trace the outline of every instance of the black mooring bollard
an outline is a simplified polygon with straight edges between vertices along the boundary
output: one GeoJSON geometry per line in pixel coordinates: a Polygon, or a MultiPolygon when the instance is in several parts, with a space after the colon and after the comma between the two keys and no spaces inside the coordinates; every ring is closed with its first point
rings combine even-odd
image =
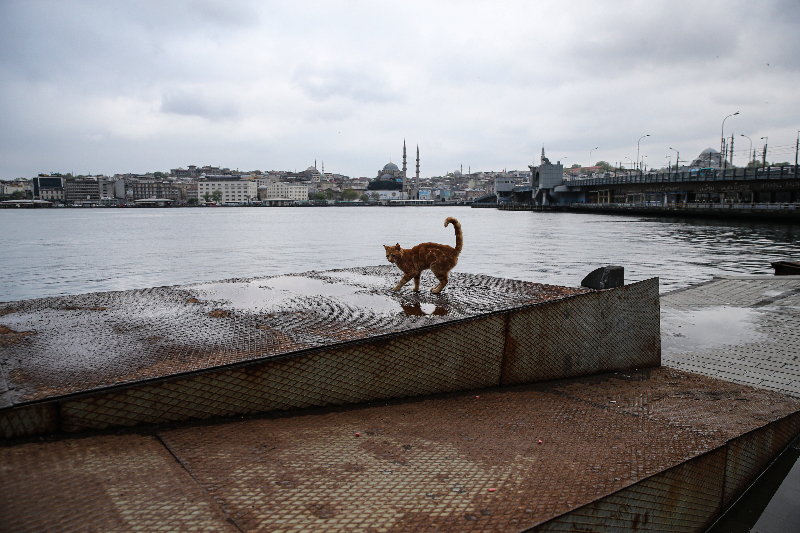
{"type": "Polygon", "coordinates": [[[624,285],[624,267],[620,266],[608,266],[598,268],[587,275],[581,282],[581,286],[594,289],[608,289],[620,287],[624,285]]]}

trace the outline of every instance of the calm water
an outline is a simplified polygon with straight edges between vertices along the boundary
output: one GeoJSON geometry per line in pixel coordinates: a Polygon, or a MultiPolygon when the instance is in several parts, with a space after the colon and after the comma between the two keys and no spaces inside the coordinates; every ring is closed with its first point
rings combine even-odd
{"type": "Polygon", "coordinates": [[[625,267],[626,282],[659,276],[662,293],[725,274],[771,274],[770,260],[800,258],[800,228],[791,225],[552,213],[512,212],[461,207],[329,208],[52,209],[46,210],[0,210],[0,301],[145,287],[381,264],[385,262],[382,244],[410,245],[430,241],[454,245],[453,229],[442,227],[446,216],[455,216],[463,225],[465,245],[456,271],[577,287],[586,274],[600,265],[617,264],[625,267]]]}

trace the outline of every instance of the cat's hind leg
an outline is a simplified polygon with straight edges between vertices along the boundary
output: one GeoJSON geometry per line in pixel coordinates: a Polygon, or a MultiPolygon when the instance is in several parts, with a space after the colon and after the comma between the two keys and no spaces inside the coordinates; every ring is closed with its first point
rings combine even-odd
{"type": "Polygon", "coordinates": [[[430,291],[434,294],[439,294],[448,283],[448,271],[437,271],[432,268],[431,270],[435,275],[439,281],[439,284],[434,288],[430,291]]]}

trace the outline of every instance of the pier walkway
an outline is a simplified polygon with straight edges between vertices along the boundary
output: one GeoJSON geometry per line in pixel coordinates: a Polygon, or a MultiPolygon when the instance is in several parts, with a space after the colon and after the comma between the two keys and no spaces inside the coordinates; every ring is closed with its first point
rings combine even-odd
{"type": "Polygon", "coordinates": [[[715,278],[708,282],[661,296],[662,350],[662,365],[739,383],[751,385],[794,396],[800,398],[800,276],[757,276],[753,277],[732,276],[715,278]]]}
{"type": "MultiPolygon", "coordinates": [[[[649,343],[629,344],[650,334],[651,280],[608,291],[587,292],[466,276],[456,277],[444,306],[420,294],[421,301],[407,302],[374,288],[388,282],[386,271],[343,272],[328,289],[334,299],[307,301],[297,319],[320,325],[309,338],[288,314],[299,282],[312,291],[337,277],[324,272],[297,280],[245,280],[230,284],[84,296],[87,301],[19,302],[0,321],[9,331],[3,341],[8,384],[25,383],[27,388],[8,387],[8,411],[31,405],[54,405],[52,422],[68,433],[0,443],[0,529],[12,531],[130,531],[134,530],[403,532],[408,531],[703,531],[800,432],[797,354],[800,278],[721,278],[661,297],[662,367],[647,354],[649,343]],[[400,391],[429,373],[442,376],[438,388],[460,369],[475,382],[474,389],[427,393],[309,408],[315,398],[307,394],[286,410],[103,429],[86,429],[70,435],[69,411],[91,405],[95,418],[121,412],[124,395],[130,417],[148,411],[156,400],[185,409],[185,401],[211,406],[225,389],[227,409],[248,407],[247,384],[264,389],[269,378],[288,403],[299,378],[312,372],[323,380],[351,374],[373,389],[383,374],[357,363],[362,355],[387,367],[406,352],[414,356],[385,383],[400,391]],[[190,345],[192,324],[200,317],[231,322],[214,341],[225,349],[148,350],[174,362],[222,357],[227,368],[160,381],[151,367],[127,370],[113,379],[138,379],[114,390],[88,365],[70,370],[94,378],[90,392],[65,392],[69,374],[46,384],[9,357],[13,350],[45,341],[57,320],[76,312],[68,350],[90,351],[79,330],[93,331],[91,313],[108,313],[115,329],[98,331],[115,353],[135,347],[190,345]],[[609,371],[587,365],[588,375],[546,380],[530,379],[543,365],[532,356],[551,346],[587,359],[599,349],[614,351],[613,339],[632,333],[624,352],[642,353],[641,366],[609,371]],[[337,329],[320,320],[338,301],[342,310],[372,309],[383,320],[363,320],[391,336],[335,348],[337,329]],[[287,340],[332,346],[321,360],[318,351],[302,352],[316,366],[249,364],[247,358],[288,346],[287,340]],[[170,328],[152,334],[152,326],[122,329],[116,302],[156,325],[179,309],[190,317],[179,337],[167,338],[170,328]],[[252,292],[269,291],[276,309],[258,309],[251,318],[252,292]],[[641,307],[628,316],[613,302],[625,300],[641,307]],[[408,337],[409,320],[432,321],[408,337]],[[429,341],[444,357],[426,362],[429,341]],[[499,352],[480,337],[504,339],[499,352]],[[494,291],[486,311],[473,307],[494,291]],[[214,380],[233,384],[236,388],[220,389],[214,380]],[[348,373],[335,366],[345,360],[348,373]],[[516,321],[530,326],[516,331],[516,321]]],[[[560,362],[560,369],[572,371],[586,363],[571,356],[560,362]]]]}

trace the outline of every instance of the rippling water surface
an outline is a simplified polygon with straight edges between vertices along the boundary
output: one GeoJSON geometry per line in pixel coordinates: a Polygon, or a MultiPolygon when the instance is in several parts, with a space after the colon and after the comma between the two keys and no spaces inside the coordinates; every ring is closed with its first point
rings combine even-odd
{"type": "Polygon", "coordinates": [[[220,208],[0,210],[0,302],[58,295],[138,288],[381,264],[385,262],[382,245],[399,243],[405,247],[431,241],[454,245],[453,227],[442,226],[447,215],[458,218],[464,230],[464,247],[456,271],[577,287],[584,276],[598,266],[613,264],[625,266],[626,282],[659,276],[662,293],[725,274],[772,274],[771,260],[800,259],[800,228],[792,225],[744,222],[687,220],[584,214],[512,212],[462,207],[330,207],[326,208],[220,208]]]}

